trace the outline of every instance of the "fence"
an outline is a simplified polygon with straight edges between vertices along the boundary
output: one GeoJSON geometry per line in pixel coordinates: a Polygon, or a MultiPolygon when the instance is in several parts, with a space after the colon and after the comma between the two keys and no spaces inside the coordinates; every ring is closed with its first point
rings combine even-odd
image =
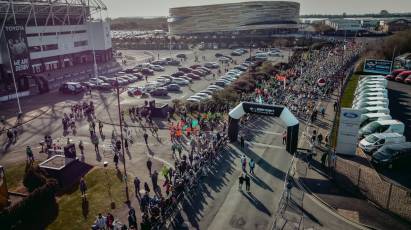
{"type": "Polygon", "coordinates": [[[338,184],[342,185],[347,189],[351,191],[358,192],[367,197],[367,199],[373,202],[379,206],[396,214],[406,219],[411,221],[411,191],[407,189],[386,181],[382,179],[374,169],[360,166],[357,164],[347,160],[337,157],[335,165],[335,176],[334,178],[338,184]]]}

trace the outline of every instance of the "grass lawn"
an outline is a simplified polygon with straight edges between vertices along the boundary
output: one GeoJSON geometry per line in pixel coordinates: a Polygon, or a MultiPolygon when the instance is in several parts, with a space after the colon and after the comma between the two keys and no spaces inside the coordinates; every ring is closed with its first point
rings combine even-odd
{"type": "Polygon", "coordinates": [[[63,196],[57,198],[57,202],[59,207],[58,217],[46,228],[53,230],[90,229],[92,224],[93,224],[98,213],[106,213],[112,210],[110,206],[111,198],[115,203],[116,209],[121,208],[125,200],[124,183],[117,175],[117,171],[114,169],[100,168],[94,168],[85,177],[87,188],[87,197],[88,203],[83,203],[78,186],[72,193],[61,195],[63,196]],[[111,197],[109,194],[109,187],[111,192],[111,197]]]}
{"type": "Polygon", "coordinates": [[[354,99],[354,93],[356,88],[358,84],[359,76],[358,74],[353,74],[355,75],[352,75],[344,91],[343,95],[341,99],[341,107],[351,107],[354,99]]]}
{"type": "Polygon", "coordinates": [[[22,163],[17,163],[5,166],[4,167],[6,179],[7,186],[9,191],[15,191],[22,183],[25,172],[26,166],[26,162],[20,162],[22,163]]]}

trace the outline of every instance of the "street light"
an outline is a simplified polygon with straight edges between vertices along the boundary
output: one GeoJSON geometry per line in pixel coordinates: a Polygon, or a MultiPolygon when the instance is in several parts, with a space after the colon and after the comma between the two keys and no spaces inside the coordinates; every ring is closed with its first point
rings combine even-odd
{"type": "Polygon", "coordinates": [[[127,179],[126,163],[126,159],[124,149],[123,135],[122,126],[122,120],[120,104],[120,99],[119,94],[120,96],[119,89],[119,85],[117,77],[116,78],[116,86],[117,96],[118,108],[118,112],[120,124],[120,132],[121,142],[121,146],[123,157],[124,176],[126,193],[126,203],[130,203],[128,186],[127,179]]]}

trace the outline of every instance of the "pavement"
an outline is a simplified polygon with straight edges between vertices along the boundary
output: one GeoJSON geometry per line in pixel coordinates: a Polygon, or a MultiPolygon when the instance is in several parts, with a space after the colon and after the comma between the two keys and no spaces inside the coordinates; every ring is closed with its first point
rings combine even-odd
{"type": "MultiPolygon", "coordinates": [[[[411,229],[410,224],[381,209],[357,194],[353,194],[343,189],[344,185],[338,185],[334,183],[328,173],[328,169],[321,165],[321,157],[325,150],[324,146],[314,150],[316,155],[311,163],[311,167],[309,167],[304,157],[300,158],[296,164],[296,173],[295,177],[299,183],[308,193],[311,196],[319,201],[331,211],[344,218],[348,222],[367,228],[378,229],[411,229]]],[[[320,101],[318,107],[323,106],[326,110],[324,119],[319,116],[319,120],[315,122],[307,128],[307,133],[311,133],[314,129],[326,136],[330,132],[335,114],[333,107],[333,102],[338,98],[334,93],[330,99],[320,101]]],[[[309,148],[308,137],[301,147],[309,148]]]]}

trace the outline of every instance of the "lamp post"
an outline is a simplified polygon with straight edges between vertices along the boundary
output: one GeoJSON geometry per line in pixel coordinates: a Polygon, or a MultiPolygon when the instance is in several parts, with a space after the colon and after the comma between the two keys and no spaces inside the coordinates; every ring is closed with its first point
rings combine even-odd
{"type": "Polygon", "coordinates": [[[120,104],[119,89],[119,85],[117,77],[116,78],[116,86],[117,96],[118,108],[118,112],[120,124],[120,132],[121,142],[121,146],[123,157],[124,178],[125,182],[126,196],[126,203],[130,203],[128,186],[127,179],[126,163],[126,159],[124,149],[123,134],[122,127],[122,120],[120,104]]]}

